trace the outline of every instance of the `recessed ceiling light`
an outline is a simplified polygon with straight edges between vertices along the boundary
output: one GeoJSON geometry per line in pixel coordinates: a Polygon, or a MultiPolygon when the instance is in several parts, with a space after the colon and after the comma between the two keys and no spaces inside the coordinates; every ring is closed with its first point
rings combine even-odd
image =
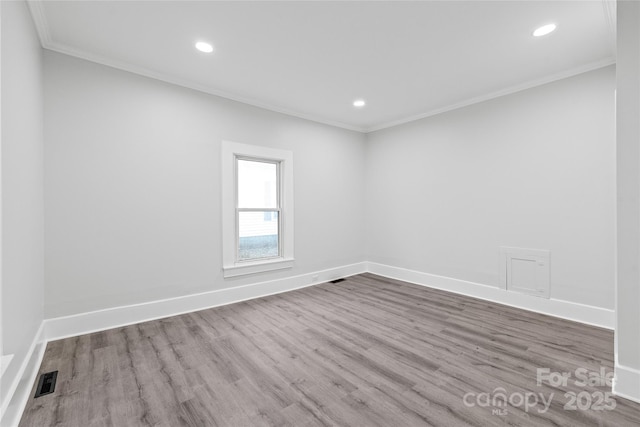
{"type": "Polygon", "coordinates": [[[356,107],[360,108],[365,106],[366,104],[364,100],[360,99],[353,101],[353,106],[356,107]]]}
{"type": "Polygon", "coordinates": [[[196,49],[204,53],[210,53],[214,50],[212,45],[208,43],[200,41],[195,44],[196,49]]]}
{"type": "Polygon", "coordinates": [[[552,32],[557,28],[556,24],[551,23],[553,24],[548,24],[540,27],[536,29],[533,33],[533,36],[538,37],[540,37],[548,34],[552,32]]]}

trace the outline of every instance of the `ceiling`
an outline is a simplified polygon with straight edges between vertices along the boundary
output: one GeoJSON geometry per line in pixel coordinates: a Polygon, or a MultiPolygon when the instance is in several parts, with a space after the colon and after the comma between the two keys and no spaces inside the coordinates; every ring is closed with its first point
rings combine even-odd
{"type": "Polygon", "coordinates": [[[102,1],[49,1],[29,3],[40,37],[45,48],[175,83],[213,94],[305,118],[363,132],[380,129],[611,64],[615,54],[615,2],[597,1],[516,1],[335,2],[102,1]],[[531,37],[534,29],[551,21],[559,25],[555,32],[540,38],[531,37]],[[194,48],[195,41],[205,40],[216,46],[213,54],[203,54],[194,48]],[[357,97],[366,100],[367,106],[356,109],[352,104],[357,97]]]}

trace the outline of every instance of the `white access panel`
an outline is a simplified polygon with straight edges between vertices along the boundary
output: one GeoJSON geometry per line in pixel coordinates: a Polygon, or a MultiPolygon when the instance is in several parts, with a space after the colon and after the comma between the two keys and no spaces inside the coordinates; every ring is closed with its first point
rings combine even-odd
{"type": "Polygon", "coordinates": [[[500,247],[502,261],[503,283],[505,289],[509,291],[517,292],[546,298],[550,298],[550,273],[549,264],[550,253],[548,250],[526,249],[524,248],[500,247]]]}

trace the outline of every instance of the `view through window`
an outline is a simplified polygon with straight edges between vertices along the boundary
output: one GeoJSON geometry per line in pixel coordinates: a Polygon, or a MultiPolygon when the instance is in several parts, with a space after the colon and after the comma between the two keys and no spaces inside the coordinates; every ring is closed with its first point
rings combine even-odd
{"type": "Polygon", "coordinates": [[[238,261],[247,261],[280,257],[280,223],[279,162],[257,159],[237,158],[237,218],[236,216],[238,242],[237,257],[238,261]]]}

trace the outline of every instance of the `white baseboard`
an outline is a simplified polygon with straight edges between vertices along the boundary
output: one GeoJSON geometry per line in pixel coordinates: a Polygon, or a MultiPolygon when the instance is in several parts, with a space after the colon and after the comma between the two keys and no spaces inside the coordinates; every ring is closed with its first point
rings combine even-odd
{"type": "Polygon", "coordinates": [[[46,342],[44,336],[44,321],[40,326],[21,365],[10,386],[7,390],[3,390],[0,414],[0,427],[13,427],[17,426],[27,402],[42,361],[46,347],[46,342]]]}
{"type": "MultiPolygon", "coordinates": [[[[301,275],[180,297],[100,310],[44,320],[20,369],[19,375],[3,397],[1,427],[14,427],[19,421],[26,404],[44,354],[47,342],[60,339],[191,312],[294,290],[365,272],[507,305],[610,329],[614,328],[614,311],[558,300],[546,299],[520,294],[515,294],[501,289],[466,281],[370,262],[362,262],[349,265],[301,275]]],[[[619,377],[616,394],[635,401],[634,384],[640,384],[640,374],[636,371],[617,367],[616,372],[619,377]]]]}
{"type": "Polygon", "coordinates": [[[44,319],[14,381],[8,390],[3,390],[0,427],[13,427],[18,425],[27,402],[46,349],[46,344],[50,341],[109,329],[229,304],[294,290],[366,272],[366,262],[353,264],[296,276],[229,288],[208,292],[126,306],[112,308],[63,317],[44,319]]]}
{"type": "Polygon", "coordinates": [[[373,274],[446,291],[493,302],[565,319],[613,330],[615,326],[615,311],[561,300],[543,298],[507,291],[503,289],[472,282],[405,269],[372,262],[368,262],[367,271],[373,274]]]}
{"type": "Polygon", "coordinates": [[[620,365],[615,365],[615,375],[613,385],[613,394],[638,403],[640,403],[640,370],[635,369],[620,365]]]}
{"type": "Polygon", "coordinates": [[[45,320],[45,336],[48,341],[95,332],[161,318],[172,316],[276,294],[310,286],[336,279],[366,272],[366,263],[362,262],[321,271],[290,277],[223,289],[214,291],[126,306],[112,308],[45,320]]]}

